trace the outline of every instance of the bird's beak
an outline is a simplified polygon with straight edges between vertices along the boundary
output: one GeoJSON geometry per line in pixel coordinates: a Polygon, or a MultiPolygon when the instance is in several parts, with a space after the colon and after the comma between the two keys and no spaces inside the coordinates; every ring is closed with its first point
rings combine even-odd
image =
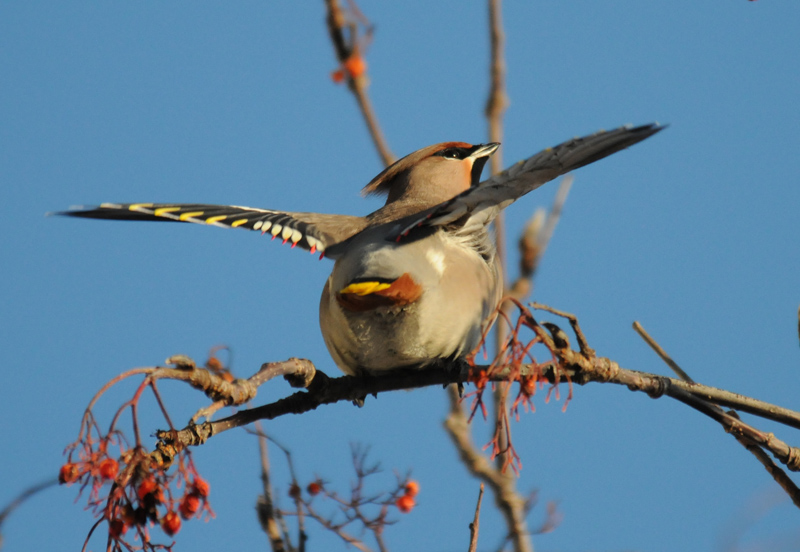
{"type": "Polygon", "coordinates": [[[467,157],[473,161],[471,172],[471,186],[474,187],[478,185],[481,179],[481,175],[483,168],[491,155],[497,150],[500,145],[500,143],[491,143],[476,145],[474,151],[467,157]]]}
{"type": "Polygon", "coordinates": [[[491,156],[499,147],[501,143],[491,142],[493,143],[482,144],[474,146],[474,150],[469,157],[475,160],[482,158],[487,158],[491,156]]]}

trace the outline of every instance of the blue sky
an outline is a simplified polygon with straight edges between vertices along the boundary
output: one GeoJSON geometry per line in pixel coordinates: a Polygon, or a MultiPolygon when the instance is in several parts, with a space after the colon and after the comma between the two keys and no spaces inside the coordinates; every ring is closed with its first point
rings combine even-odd
{"type": "MultiPolygon", "coordinates": [[[[249,233],[183,225],[131,224],[46,218],[43,213],[103,201],[184,201],[362,214],[380,205],[357,193],[382,168],[350,95],[328,77],[336,65],[323,22],[323,3],[70,2],[0,2],[0,192],[3,198],[0,342],[5,361],[0,502],[59,470],[64,446],[76,437],[82,409],[101,384],[125,369],[156,364],[178,352],[202,360],[214,344],[231,346],[235,373],[246,377],[263,362],[302,355],[335,375],[317,327],[318,296],[331,265],[249,233]]],[[[800,392],[797,310],[800,300],[800,101],[800,4],[789,1],[585,1],[508,3],[505,7],[509,98],[503,154],[507,164],[568,138],[627,123],[668,122],[671,128],[639,146],[577,172],[570,198],[536,281],[535,300],[578,314],[592,347],[625,367],[667,374],[667,370],[630,328],[638,319],[696,380],[796,409],[800,392]]],[[[578,389],[566,412],[537,396],[536,409],[512,428],[523,460],[521,489],[538,489],[541,502],[557,501],[565,519],[556,532],[534,539],[539,551],[718,550],[735,529],[743,531],[741,543],[762,549],[798,550],[800,518],[759,464],[715,424],[679,404],[597,384],[578,389]],[[759,503],[775,501],[764,517],[754,515],[759,503]]],[[[382,485],[391,485],[394,470],[411,471],[422,487],[418,507],[386,532],[391,550],[463,550],[479,484],[466,475],[441,427],[446,408],[443,390],[429,389],[370,398],[362,410],[343,403],[268,423],[267,431],[292,449],[299,475],[308,482],[318,473],[344,491],[350,483],[349,443],[365,443],[386,469],[382,485]]],[[[393,151],[400,155],[443,140],[486,141],[487,45],[486,8],[482,2],[363,2],[361,7],[377,28],[368,56],[371,96],[393,151]]],[[[177,550],[267,547],[252,510],[259,490],[257,443],[243,432],[228,432],[195,451],[195,462],[211,482],[216,521],[185,525],[177,550]]],[[[92,522],[70,488],[42,494],[16,512],[4,528],[5,550],[78,550],[92,522]]],[[[515,236],[535,207],[549,205],[556,186],[548,185],[508,209],[509,233],[515,236]]],[[[204,401],[182,386],[165,384],[162,388],[174,418],[185,421],[204,401]]],[[[504,534],[498,514],[484,507],[479,549],[494,550],[504,534]]],[[[344,550],[332,536],[313,529],[310,550],[344,550]]],[[[284,383],[263,387],[256,402],[266,403],[290,392],[284,383]]],[[[107,415],[133,388],[113,392],[99,409],[107,415]]],[[[798,433],[758,421],[795,446],[798,433]]],[[[285,462],[273,451],[276,480],[286,481],[285,462]]],[[[487,442],[491,428],[478,420],[475,440],[487,442]]],[[[154,415],[144,417],[147,431],[164,426],[154,415]]],[[[544,515],[542,505],[531,516],[532,526],[544,515]]]]}

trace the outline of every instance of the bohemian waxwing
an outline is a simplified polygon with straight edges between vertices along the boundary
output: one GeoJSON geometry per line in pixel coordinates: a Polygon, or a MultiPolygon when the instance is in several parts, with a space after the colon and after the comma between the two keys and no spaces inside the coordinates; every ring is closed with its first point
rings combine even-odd
{"type": "Polygon", "coordinates": [[[363,190],[364,194],[387,194],[385,206],[364,217],[201,204],[103,204],[98,207],[68,211],[59,214],[82,218],[176,221],[255,230],[333,259],[336,264],[321,293],[320,324],[325,343],[337,365],[347,374],[376,373],[400,367],[428,365],[440,359],[464,358],[476,347],[503,293],[503,281],[488,226],[498,213],[516,199],[560,175],[600,159],[650,137],[665,127],[652,124],[636,127],[624,127],[571,140],[541,152],[480,183],[481,169],[500,144],[471,145],[463,142],[448,142],[429,146],[404,157],[380,173],[363,190]]]}

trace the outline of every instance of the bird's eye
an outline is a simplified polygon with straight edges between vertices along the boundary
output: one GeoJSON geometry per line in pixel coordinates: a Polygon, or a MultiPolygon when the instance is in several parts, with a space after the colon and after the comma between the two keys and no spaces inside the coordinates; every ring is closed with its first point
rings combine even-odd
{"type": "Polygon", "coordinates": [[[447,148],[441,151],[440,156],[450,159],[462,159],[462,153],[459,148],[450,147],[452,148],[447,148]]]}

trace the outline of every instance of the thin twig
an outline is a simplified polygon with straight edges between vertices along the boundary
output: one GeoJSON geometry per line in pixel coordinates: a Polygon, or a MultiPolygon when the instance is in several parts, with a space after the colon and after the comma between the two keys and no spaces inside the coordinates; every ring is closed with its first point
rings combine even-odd
{"type": "Polygon", "coordinates": [[[267,439],[263,432],[260,422],[255,422],[256,430],[258,433],[258,441],[261,464],[261,475],[263,490],[262,499],[258,505],[259,522],[267,535],[273,552],[284,552],[286,548],[276,519],[271,487],[270,480],[270,465],[268,453],[267,439]]]}
{"type": "Polygon", "coordinates": [[[1,527],[6,518],[16,509],[27,500],[42,491],[58,484],[58,479],[54,478],[36,484],[24,490],[7,504],[0,512],[0,527],[1,527]]]}
{"type": "MultiPolygon", "coordinates": [[[[503,138],[503,117],[509,103],[505,84],[506,67],[504,57],[505,34],[503,30],[501,0],[489,0],[490,58],[490,89],[485,108],[485,115],[487,119],[489,128],[489,141],[501,143],[503,138]]],[[[501,264],[505,267],[505,242],[502,212],[495,220],[495,236],[498,254],[501,264]]],[[[497,174],[503,169],[502,149],[499,149],[492,157],[490,161],[491,174],[497,174]]]]}
{"type": "Polygon", "coordinates": [[[695,383],[693,379],[684,371],[644,329],[638,321],[634,321],[633,328],[653,350],[673,371],[681,379],[689,383],[695,383]]]}
{"type": "Polygon", "coordinates": [[[344,531],[342,527],[335,524],[328,519],[316,512],[310,504],[306,504],[306,512],[310,518],[318,522],[321,526],[335,534],[346,543],[354,547],[362,552],[372,552],[372,549],[367,546],[364,542],[344,531]]]}
{"type": "MultiPolygon", "coordinates": [[[[337,0],[325,0],[327,13],[326,22],[337,59],[340,65],[344,65],[352,56],[363,56],[362,46],[357,33],[358,27],[357,23],[348,24],[348,17],[339,4],[337,0]]],[[[366,90],[369,82],[366,74],[352,75],[345,70],[348,86],[356,100],[371,137],[383,164],[387,166],[393,163],[396,158],[391,151],[378,123],[377,118],[366,90]]],[[[359,10],[355,15],[363,23],[364,17],[359,10]]]]}
{"type": "Polygon", "coordinates": [[[484,484],[481,483],[473,522],[469,525],[470,533],[470,542],[468,552],[476,552],[479,532],[479,524],[480,512],[484,489],[484,484]]]}

